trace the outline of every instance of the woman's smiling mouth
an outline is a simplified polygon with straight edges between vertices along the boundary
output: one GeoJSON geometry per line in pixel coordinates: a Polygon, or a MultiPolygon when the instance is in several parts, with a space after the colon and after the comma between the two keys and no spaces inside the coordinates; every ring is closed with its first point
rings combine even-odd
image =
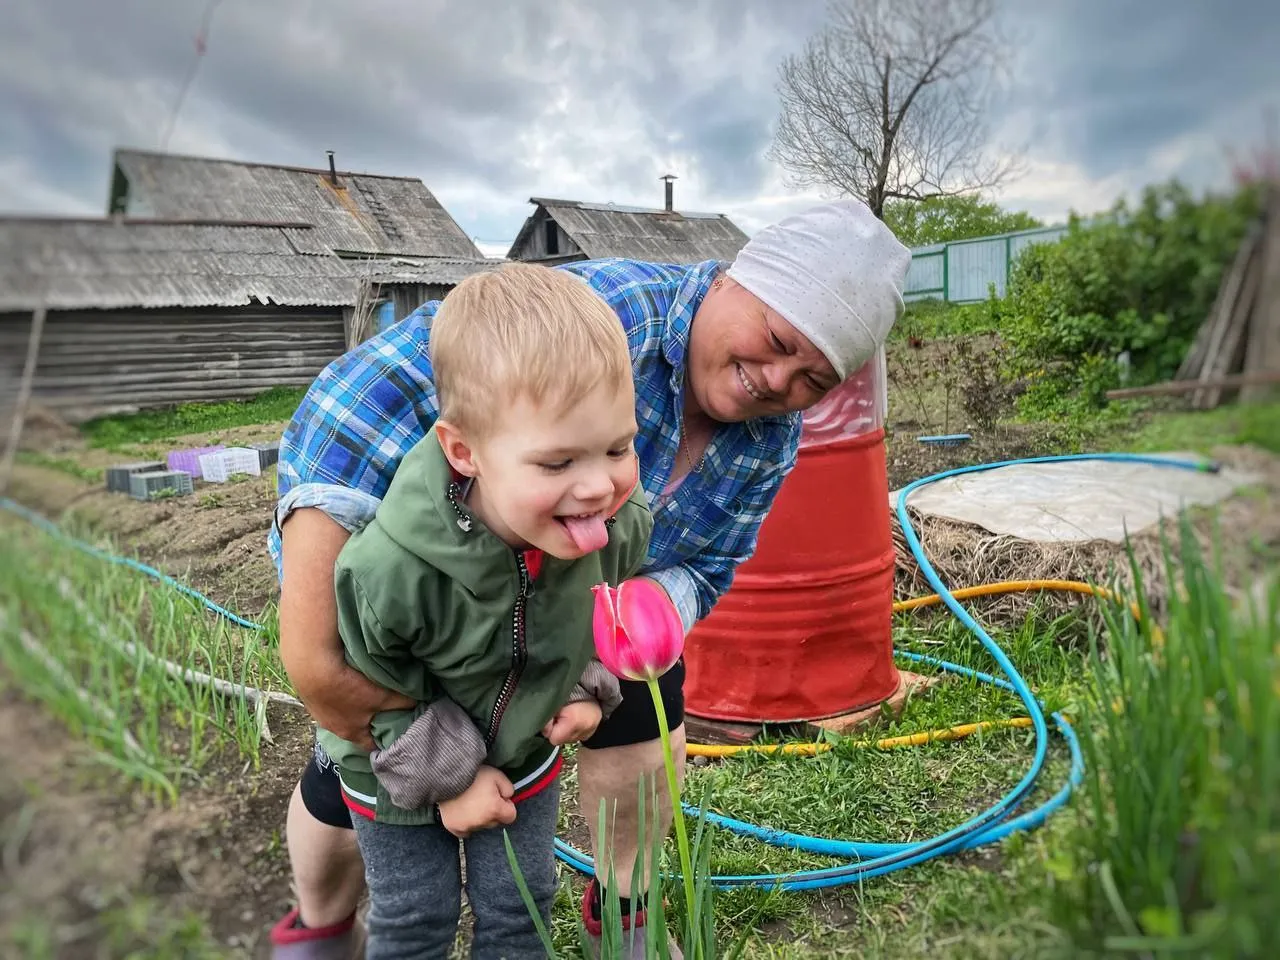
{"type": "Polygon", "coordinates": [[[741,365],[736,365],[738,378],[749,395],[754,399],[760,402],[767,402],[767,397],[761,393],[747,375],[744,369],[741,365]]]}

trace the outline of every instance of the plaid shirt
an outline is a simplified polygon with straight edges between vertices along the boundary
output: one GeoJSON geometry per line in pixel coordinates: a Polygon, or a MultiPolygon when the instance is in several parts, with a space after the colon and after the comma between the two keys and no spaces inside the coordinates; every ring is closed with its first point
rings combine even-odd
{"type": "MultiPolygon", "coordinates": [[[[689,330],[694,313],[719,268],[714,260],[692,265],[653,264],[619,259],[567,263],[560,267],[584,278],[612,306],[628,333],[636,388],[637,448],[642,483],[653,510],[654,526],[644,573],[662,584],[674,601],[688,630],[729,589],[737,566],[754,552],[759,528],[785,476],[795,465],[802,421],[799,413],[719,425],[699,470],[688,474],[669,497],[662,496],[679,452],[679,432],[689,330]]],[[[423,437],[439,413],[428,351],[429,325],[440,302],[431,300],[392,327],[332,362],[315,380],[282,437],[278,469],[280,499],[269,539],[270,552],[280,571],[279,525],[291,510],[304,506],[319,507],[348,529],[355,529],[369,519],[404,455],[423,437]]]]}

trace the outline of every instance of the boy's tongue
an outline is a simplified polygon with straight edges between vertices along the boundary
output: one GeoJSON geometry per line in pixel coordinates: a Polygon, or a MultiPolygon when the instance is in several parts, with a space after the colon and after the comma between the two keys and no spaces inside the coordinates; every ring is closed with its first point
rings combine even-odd
{"type": "Polygon", "coordinates": [[[596,551],[606,546],[608,542],[608,535],[603,516],[599,514],[580,518],[563,516],[562,521],[569,535],[579,550],[585,553],[596,551]]]}

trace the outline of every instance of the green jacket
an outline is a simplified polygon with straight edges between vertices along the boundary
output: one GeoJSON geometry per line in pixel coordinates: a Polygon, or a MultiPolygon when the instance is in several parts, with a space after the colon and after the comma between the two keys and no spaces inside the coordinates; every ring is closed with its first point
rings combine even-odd
{"type": "MultiPolygon", "coordinates": [[[[503,771],[515,783],[546,766],[559,753],[539,732],[565,703],[595,654],[592,636],[593,584],[615,584],[634,575],[645,558],[653,522],[640,484],[609,523],[609,542],[603,549],[569,562],[543,553],[536,578],[531,577],[524,555],[504,543],[458,502],[452,474],[433,428],[402,460],[372,522],[351,536],[338,557],[335,573],[339,628],[348,664],[375,682],[419,701],[416,709],[383,712],[373,717],[372,737],[381,750],[388,749],[433,702],[445,697],[461,708],[484,738],[485,763],[503,771]]],[[[336,765],[349,803],[375,808],[378,821],[420,825],[435,820],[434,803],[408,810],[396,807],[374,773],[370,753],[322,728],[317,738],[336,765]]]]}

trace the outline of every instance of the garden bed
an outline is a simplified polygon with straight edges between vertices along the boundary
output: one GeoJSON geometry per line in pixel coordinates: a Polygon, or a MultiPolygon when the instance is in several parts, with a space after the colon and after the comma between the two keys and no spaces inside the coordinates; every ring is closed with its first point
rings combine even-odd
{"type": "MultiPolygon", "coordinates": [[[[58,731],[45,763],[29,767],[12,751],[30,739],[12,739],[0,762],[23,773],[0,782],[13,814],[4,822],[7,837],[23,829],[16,886],[25,891],[0,923],[21,924],[39,899],[47,921],[34,930],[118,937],[125,944],[164,943],[174,955],[207,956],[186,943],[214,944],[238,957],[265,956],[265,931],[290,902],[283,832],[288,799],[310,745],[309,724],[296,710],[272,709],[273,743],[262,745],[259,771],[228,749],[187,782],[175,804],[160,808],[117,780],[84,772],[90,753],[10,684],[0,702],[0,718],[20,718],[32,737],[58,731]],[[29,815],[20,812],[32,796],[41,798],[29,815]]],[[[90,447],[73,430],[36,432],[13,476],[9,496],[32,509],[185,581],[244,616],[273,625],[277,576],[265,550],[275,497],[274,470],[229,484],[198,484],[194,495],[145,504],[104,490],[100,471],[115,462],[162,458],[167,449],[276,440],[283,425],[276,423],[203,432],[104,450],[90,447]]],[[[829,956],[852,950],[875,957],[910,957],[968,944],[973,955],[1002,956],[1035,942],[1040,916],[1036,893],[1062,829],[1053,825],[1023,842],[975,851],[853,888],[780,897],[749,889],[724,896],[717,911],[730,930],[762,910],[746,956],[829,956]],[[962,899],[975,909],[958,913],[951,905],[962,899]]],[[[947,829],[984,808],[1020,777],[1031,751],[1024,732],[997,729],[967,741],[885,752],[844,749],[814,760],[747,758],[693,765],[692,788],[710,785],[714,807],[762,824],[870,840],[917,838],[947,829]]],[[[1098,579],[1123,556],[1110,544],[1044,548],[925,516],[918,525],[927,551],[946,582],[954,586],[1012,578],[1098,579]]],[[[1093,604],[1075,597],[1021,595],[971,605],[1040,694],[1057,705],[1073,700],[1081,680],[1081,612],[1093,604]]],[[[1073,433],[1060,426],[1011,424],[971,432],[970,444],[931,448],[914,439],[937,428],[902,417],[892,421],[886,448],[891,488],[957,466],[1065,452],[1073,433]]],[[[1246,546],[1240,584],[1280,552],[1280,522],[1270,508],[1280,487],[1278,459],[1255,448],[1217,450],[1226,461],[1266,476],[1265,489],[1227,501],[1219,512],[1225,539],[1246,546]]],[[[951,680],[880,726],[882,736],[1018,715],[1021,706],[1007,693],[951,680]]],[[[945,614],[915,613],[900,618],[894,639],[906,648],[989,671],[990,658],[945,614]]],[[[717,870],[747,872],[811,868],[831,862],[725,836],[717,839],[717,870]]],[[[3,528],[31,564],[45,563],[53,541],[18,520],[4,518],[3,528]]],[[[572,766],[566,772],[562,833],[580,846],[586,845],[585,825],[576,814],[572,766]]],[[[573,942],[577,874],[556,903],[556,942],[573,942]]],[[[897,593],[902,598],[928,592],[900,542],[897,593]]],[[[1055,740],[1037,800],[1064,782],[1068,755],[1055,740]]]]}

